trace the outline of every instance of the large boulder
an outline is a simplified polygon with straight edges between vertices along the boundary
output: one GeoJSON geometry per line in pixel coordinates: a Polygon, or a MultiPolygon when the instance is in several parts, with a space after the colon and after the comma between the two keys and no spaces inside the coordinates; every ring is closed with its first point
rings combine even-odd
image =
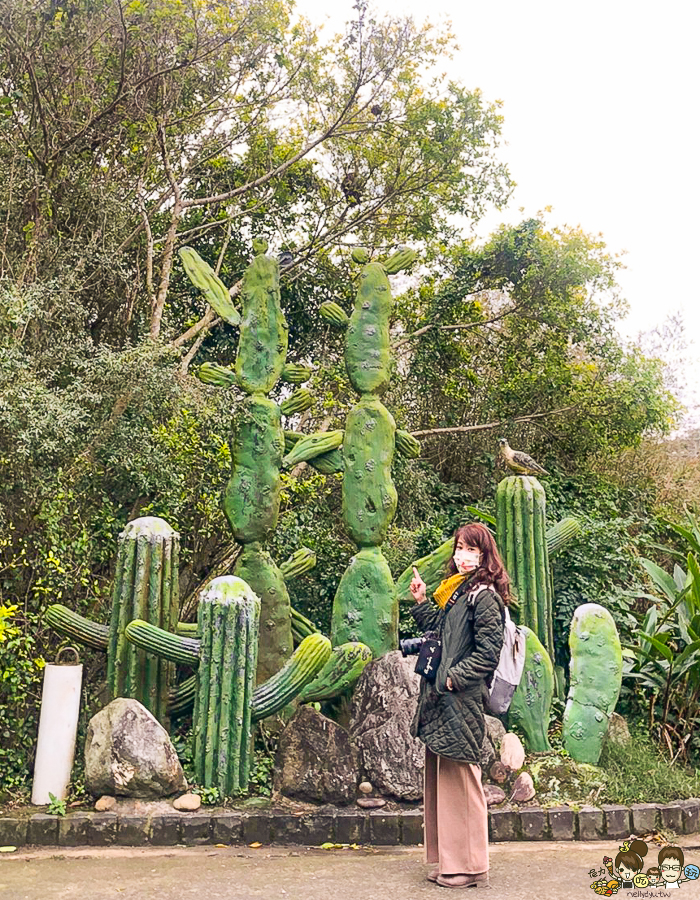
{"type": "Polygon", "coordinates": [[[145,707],[134,699],[117,698],[92,718],[89,723],[85,748],[85,771],[87,791],[94,796],[106,795],[150,799],[165,797],[187,789],[187,782],[175,750],[165,729],[145,707]]]}
{"type": "Polygon", "coordinates": [[[370,663],[363,672],[356,686],[351,710],[350,737],[359,754],[362,772],[378,793],[404,800],[417,800],[423,798],[424,744],[410,736],[410,727],[417,705],[420,677],[414,673],[415,658],[404,658],[399,651],[393,651],[370,663]]]}
{"type": "Polygon", "coordinates": [[[275,766],[275,789],[285,796],[299,800],[333,803],[341,805],[347,804],[355,800],[358,777],[357,755],[351,744],[346,730],[311,707],[307,705],[299,707],[281,735],[275,766]]]}

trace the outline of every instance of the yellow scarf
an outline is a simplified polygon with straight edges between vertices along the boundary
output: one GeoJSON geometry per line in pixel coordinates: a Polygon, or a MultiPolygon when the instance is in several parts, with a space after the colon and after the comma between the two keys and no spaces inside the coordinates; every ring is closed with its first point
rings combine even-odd
{"type": "Polygon", "coordinates": [[[447,602],[458,587],[466,580],[470,577],[472,573],[466,575],[458,573],[442,581],[434,593],[434,597],[437,603],[441,608],[445,607],[447,602]]]}

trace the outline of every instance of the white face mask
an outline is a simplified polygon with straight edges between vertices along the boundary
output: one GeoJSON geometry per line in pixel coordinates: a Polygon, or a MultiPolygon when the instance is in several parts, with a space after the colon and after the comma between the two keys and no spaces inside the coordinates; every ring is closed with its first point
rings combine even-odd
{"type": "Polygon", "coordinates": [[[456,568],[460,574],[465,574],[476,569],[480,565],[481,555],[478,551],[464,550],[457,550],[453,557],[456,568]]]}

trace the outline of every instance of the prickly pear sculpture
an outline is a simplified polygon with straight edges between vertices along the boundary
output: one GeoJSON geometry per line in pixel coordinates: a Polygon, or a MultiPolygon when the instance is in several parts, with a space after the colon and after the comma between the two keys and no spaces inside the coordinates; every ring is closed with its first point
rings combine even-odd
{"type": "Polygon", "coordinates": [[[111,621],[109,626],[97,624],[59,604],[50,606],[45,615],[48,626],[72,639],[108,653],[107,680],[110,698],[127,697],[136,699],[149,709],[163,724],[167,723],[168,699],[175,668],[170,661],[151,658],[128,642],[125,637],[126,625],[136,617],[169,630],[177,628],[179,605],[178,569],[179,535],[162,518],[143,517],[129,522],[119,537],[117,563],[112,595],[111,621]]]}
{"type": "Polygon", "coordinates": [[[528,626],[535,632],[549,654],[550,659],[554,659],[552,598],[545,518],[546,510],[546,495],[540,483],[534,476],[509,476],[501,481],[496,493],[497,543],[517,595],[520,615],[520,623],[528,626]]]}
{"type": "Polygon", "coordinates": [[[126,640],[149,654],[149,659],[157,658],[196,667],[196,675],[180,686],[178,698],[181,703],[194,696],[194,759],[197,781],[204,787],[217,787],[223,796],[247,789],[250,772],[252,723],[274,714],[294,699],[323,668],[331,655],[330,641],[317,632],[305,638],[285,665],[268,681],[255,688],[255,675],[257,664],[260,601],[245,581],[234,576],[225,576],[213,580],[203,592],[198,610],[197,637],[179,636],[143,621],[133,620],[125,629],[126,640]]]}
{"type": "Polygon", "coordinates": [[[543,752],[551,749],[548,737],[548,730],[551,705],[554,693],[554,673],[551,659],[534,632],[524,625],[526,644],[525,664],[520,682],[515,692],[508,712],[509,724],[515,724],[524,732],[526,748],[533,752],[543,752]]]}
{"type": "Polygon", "coordinates": [[[605,608],[597,604],[589,603],[577,608],[572,619],[569,641],[571,655],[570,668],[570,687],[564,714],[562,733],[566,750],[575,761],[597,765],[608,728],[610,716],[614,711],[620,693],[622,673],[622,652],[618,633],[613,618],[605,608]]]}
{"type": "Polygon", "coordinates": [[[295,441],[284,460],[286,467],[301,461],[325,462],[328,471],[343,471],[343,520],[350,535],[359,548],[342,577],[334,600],[331,633],[334,645],[363,641],[377,657],[397,646],[398,609],[393,580],[381,547],[396,511],[397,495],[392,479],[391,468],[395,449],[413,457],[421,450],[413,437],[405,432],[397,432],[394,418],[379,399],[389,385],[391,370],[389,327],[393,303],[388,276],[408,267],[416,256],[412,250],[400,250],[384,262],[368,262],[366,251],[354,251],[354,262],[363,263],[358,294],[350,317],[334,302],[321,305],[321,314],[330,324],[347,329],[345,364],[351,383],[361,398],[349,413],[345,430],[310,435],[295,441]]]}
{"type": "Polygon", "coordinates": [[[283,573],[263,547],[277,525],[281,489],[280,468],[285,449],[285,434],[281,422],[282,415],[292,416],[310,406],[312,398],[307,390],[299,389],[280,405],[268,396],[279,380],[299,385],[310,378],[310,368],[286,363],[288,328],[280,303],[279,265],[276,259],[266,255],[267,242],[253,241],[255,258],[244,274],[241,296],[242,316],[234,308],[226,288],[211,268],[189,247],[182,248],[179,253],[188,276],[220,316],[233,326],[239,326],[239,341],[234,370],[211,364],[202,365],[199,375],[205,383],[228,387],[236,385],[247,395],[235,411],[230,443],[232,472],[223,500],[223,507],[235,539],[244,546],[233,572],[248,583],[261,600],[261,621],[257,679],[262,682],[276,672],[291,653],[293,644],[291,607],[283,573]]]}

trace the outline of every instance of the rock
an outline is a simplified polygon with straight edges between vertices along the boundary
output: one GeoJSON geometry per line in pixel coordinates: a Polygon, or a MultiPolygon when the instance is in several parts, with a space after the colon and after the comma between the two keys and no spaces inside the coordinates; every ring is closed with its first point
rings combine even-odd
{"type": "Polygon", "coordinates": [[[359,807],[367,809],[380,808],[386,805],[386,800],[382,798],[376,798],[360,797],[356,802],[359,807]]]}
{"type": "Polygon", "coordinates": [[[368,794],[372,792],[373,788],[372,783],[364,781],[359,784],[359,790],[361,793],[368,794]]]}
{"type": "Polygon", "coordinates": [[[498,718],[489,715],[485,715],[486,734],[497,752],[500,748],[502,740],[506,733],[506,728],[498,718]]]}
{"type": "Polygon", "coordinates": [[[482,773],[487,771],[496,758],[496,751],[487,733],[485,733],[480,753],[479,763],[482,769],[482,773]]]}
{"type": "Polygon", "coordinates": [[[351,741],[357,749],[363,774],[381,794],[403,800],[421,800],[423,789],[424,745],[410,736],[410,726],[416,710],[420,678],[414,671],[415,660],[403,657],[400,651],[393,651],[368,664],[357,683],[352,702],[350,726],[351,741]]]}
{"type": "Polygon", "coordinates": [[[483,786],[484,793],[486,798],[487,806],[490,806],[498,804],[502,802],[506,799],[506,794],[500,787],[486,783],[483,786]]]}
{"type": "Polygon", "coordinates": [[[504,764],[498,760],[496,760],[491,767],[489,773],[491,780],[499,784],[502,784],[508,780],[508,770],[504,764]]]}
{"type": "Polygon", "coordinates": [[[535,794],[535,790],[533,780],[529,773],[525,772],[521,772],[516,779],[513,786],[513,790],[511,796],[511,800],[519,803],[526,802],[534,798],[535,794]]]}
{"type": "Polygon", "coordinates": [[[607,734],[607,739],[613,743],[621,745],[627,745],[631,741],[631,737],[628,725],[624,717],[614,712],[610,715],[607,734]]]}
{"type": "Polygon", "coordinates": [[[100,797],[95,804],[95,811],[101,812],[110,811],[116,807],[117,801],[115,797],[107,795],[100,797]]]}
{"type": "Polygon", "coordinates": [[[175,750],[166,731],[149,711],[135,699],[117,698],[90,720],[85,744],[85,774],[87,791],[94,796],[108,795],[150,799],[169,796],[187,789],[187,783],[175,750]]]}
{"type": "Polygon", "coordinates": [[[201,798],[199,795],[192,793],[186,793],[176,799],[173,803],[174,808],[181,811],[197,811],[201,806],[201,798]]]}
{"type": "Polygon", "coordinates": [[[516,771],[523,767],[525,756],[524,748],[520,739],[516,734],[509,732],[503,736],[501,744],[500,760],[506,767],[512,771],[516,771]]]}
{"type": "Polygon", "coordinates": [[[281,735],[275,766],[275,789],[285,796],[304,801],[324,802],[345,805],[355,800],[358,768],[357,755],[350,742],[348,734],[340,725],[325,717],[309,705],[299,707],[281,735]]]}

